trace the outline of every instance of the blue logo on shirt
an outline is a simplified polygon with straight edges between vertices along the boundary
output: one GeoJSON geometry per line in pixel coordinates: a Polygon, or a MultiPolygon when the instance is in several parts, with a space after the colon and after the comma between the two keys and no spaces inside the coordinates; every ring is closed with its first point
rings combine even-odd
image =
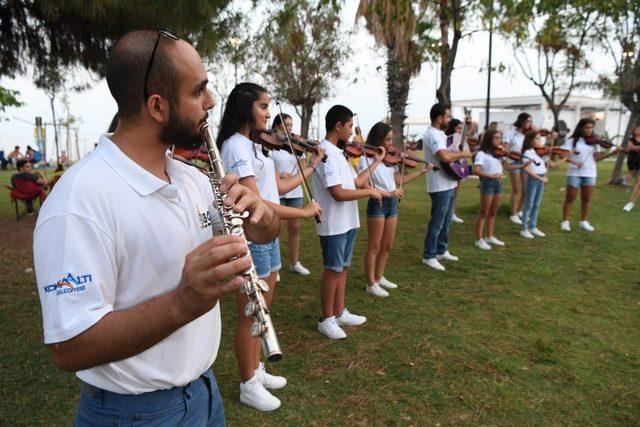
{"type": "Polygon", "coordinates": [[[49,293],[53,292],[57,295],[72,293],[85,292],[87,284],[92,283],[92,278],[91,274],[87,274],[75,276],[68,272],[68,275],[54,283],[43,286],[45,293],[49,293]]]}

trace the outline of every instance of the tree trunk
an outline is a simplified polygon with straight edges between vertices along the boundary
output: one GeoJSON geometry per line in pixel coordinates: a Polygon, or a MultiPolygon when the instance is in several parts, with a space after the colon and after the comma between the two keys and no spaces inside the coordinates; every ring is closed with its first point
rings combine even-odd
{"type": "MultiPolygon", "coordinates": [[[[640,109],[636,108],[637,109],[632,110],[625,131],[623,139],[620,145],[623,149],[626,147],[628,140],[631,136],[631,132],[638,122],[640,118],[640,109]]],[[[616,184],[618,185],[622,183],[622,171],[626,155],[623,151],[617,156],[615,165],[610,182],[610,184],[616,184]]]]}
{"type": "Polygon", "coordinates": [[[301,136],[304,138],[308,138],[310,123],[312,119],[314,103],[310,103],[308,104],[303,104],[301,107],[302,111],[301,118],[301,136]]]}
{"type": "Polygon", "coordinates": [[[406,109],[408,96],[410,87],[411,73],[407,68],[404,62],[394,54],[393,49],[387,49],[387,95],[390,112],[390,122],[394,135],[393,140],[394,144],[397,148],[402,149],[403,143],[404,120],[406,119],[406,109]]]}
{"type": "Polygon", "coordinates": [[[438,102],[451,106],[451,77],[454,67],[459,42],[462,36],[460,28],[461,19],[460,10],[460,0],[455,0],[450,3],[446,1],[440,1],[440,11],[439,15],[440,25],[440,41],[442,45],[440,49],[440,84],[436,91],[436,95],[438,102]],[[452,24],[453,28],[453,38],[450,46],[448,40],[449,34],[449,29],[452,24]]]}

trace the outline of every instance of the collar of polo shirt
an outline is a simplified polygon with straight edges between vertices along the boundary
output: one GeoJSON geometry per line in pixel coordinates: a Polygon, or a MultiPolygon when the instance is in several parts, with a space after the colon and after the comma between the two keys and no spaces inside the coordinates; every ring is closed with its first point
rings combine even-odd
{"type": "MultiPolygon", "coordinates": [[[[95,151],[103,157],[104,161],[136,191],[142,196],[147,196],[170,184],[147,171],[122,152],[113,142],[110,138],[113,134],[105,134],[100,137],[99,143],[95,151]]],[[[184,170],[176,165],[178,162],[172,159],[167,155],[165,167],[168,175],[172,178],[176,178],[184,174],[184,170]]]]}

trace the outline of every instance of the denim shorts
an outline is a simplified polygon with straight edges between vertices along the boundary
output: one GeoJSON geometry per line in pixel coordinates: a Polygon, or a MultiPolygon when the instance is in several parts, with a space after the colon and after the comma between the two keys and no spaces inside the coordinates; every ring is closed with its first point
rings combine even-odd
{"type": "Polygon", "coordinates": [[[250,242],[248,246],[250,251],[251,256],[256,269],[256,272],[259,278],[265,278],[274,272],[278,272],[281,268],[281,259],[279,243],[279,239],[277,237],[276,239],[268,243],[263,244],[250,242]]]}
{"type": "Polygon", "coordinates": [[[482,195],[489,196],[498,195],[503,193],[503,184],[502,180],[496,179],[492,179],[480,178],[480,194],[482,195]]]}
{"type": "Polygon", "coordinates": [[[593,177],[568,176],[567,177],[567,186],[576,188],[580,188],[584,186],[596,186],[596,179],[597,178],[593,177]]]}
{"type": "Polygon", "coordinates": [[[367,217],[378,217],[389,218],[394,217],[398,215],[398,200],[395,196],[391,198],[382,198],[382,205],[376,199],[370,198],[367,205],[367,217]]]}
{"type": "Polygon", "coordinates": [[[282,198],[281,196],[280,201],[280,205],[284,206],[297,208],[301,208],[303,204],[303,199],[302,197],[296,198],[282,198]]]}
{"type": "Polygon", "coordinates": [[[355,228],[338,235],[320,236],[320,242],[322,250],[324,269],[333,271],[339,273],[343,271],[345,267],[350,267],[351,263],[357,229],[355,228]]]}

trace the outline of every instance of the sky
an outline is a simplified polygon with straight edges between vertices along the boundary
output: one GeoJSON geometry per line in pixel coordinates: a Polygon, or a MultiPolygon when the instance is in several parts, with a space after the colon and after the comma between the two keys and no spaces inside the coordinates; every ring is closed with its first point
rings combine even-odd
{"type": "MultiPolygon", "coordinates": [[[[344,104],[357,113],[362,127],[365,132],[376,122],[385,117],[387,112],[385,70],[385,49],[375,46],[373,39],[361,25],[357,25],[356,33],[352,41],[353,57],[346,60],[345,73],[349,78],[336,82],[331,96],[320,103],[320,118],[334,104],[344,104]],[[351,81],[357,67],[359,71],[356,84],[351,81]]],[[[30,76],[26,75],[13,79],[0,79],[0,85],[20,92],[19,98],[25,105],[18,108],[7,108],[5,112],[0,114],[0,148],[8,152],[16,145],[20,145],[23,152],[28,144],[33,145],[34,128],[32,124],[36,116],[41,116],[45,122],[52,122],[49,100],[43,91],[34,86],[30,76]]],[[[70,113],[80,119],[78,134],[81,155],[91,149],[101,134],[105,132],[117,108],[109,92],[106,81],[98,81],[88,90],[78,93],[70,93],[70,113]]],[[[479,31],[461,41],[451,83],[453,100],[482,98],[486,96],[486,69],[488,50],[488,31],[479,31]]],[[[506,72],[492,74],[492,97],[539,95],[539,90],[522,75],[513,57],[514,48],[508,41],[494,35],[493,42],[493,64],[503,63],[506,67],[506,72]]],[[[435,63],[424,63],[419,75],[412,80],[408,106],[406,113],[408,117],[427,117],[430,106],[434,103],[437,75],[435,63]]],[[[348,0],[343,10],[344,25],[353,26],[358,0],[348,0]]],[[[284,105],[284,112],[288,112],[294,117],[294,132],[299,130],[300,122],[293,109],[284,105]]],[[[53,128],[47,128],[47,145],[53,147],[53,128]]],[[[64,109],[58,101],[56,111],[60,116],[64,109]]],[[[312,126],[317,127],[318,113],[316,109],[312,126]]],[[[66,135],[61,133],[62,145],[66,140],[66,135]]],[[[218,118],[220,113],[215,111],[213,117],[218,118]]],[[[74,147],[72,157],[76,156],[74,147]]]]}

